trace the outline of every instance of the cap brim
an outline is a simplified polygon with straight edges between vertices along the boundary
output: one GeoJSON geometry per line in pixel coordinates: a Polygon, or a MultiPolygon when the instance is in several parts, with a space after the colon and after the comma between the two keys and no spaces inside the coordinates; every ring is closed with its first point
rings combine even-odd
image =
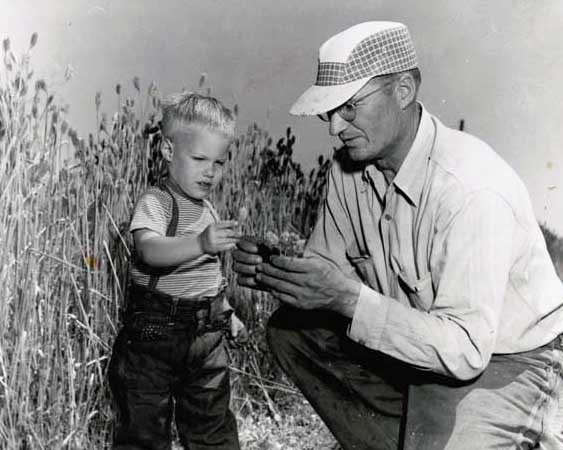
{"type": "Polygon", "coordinates": [[[372,77],[369,76],[344,84],[328,86],[323,86],[313,85],[302,94],[290,109],[290,114],[302,116],[305,115],[317,115],[325,113],[334,109],[348,100],[360,90],[372,77]]]}

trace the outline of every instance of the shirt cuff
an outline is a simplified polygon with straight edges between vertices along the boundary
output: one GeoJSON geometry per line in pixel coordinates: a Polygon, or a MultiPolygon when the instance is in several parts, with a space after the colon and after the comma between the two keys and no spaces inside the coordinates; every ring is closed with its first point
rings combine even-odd
{"type": "Polygon", "coordinates": [[[387,312],[389,305],[386,297],[365,285],[362,285],[352,321],[348,331],[348,336],[353,340],[360,344],[375,350],[379,349],[382,334],[385,327],[387,312]]]}

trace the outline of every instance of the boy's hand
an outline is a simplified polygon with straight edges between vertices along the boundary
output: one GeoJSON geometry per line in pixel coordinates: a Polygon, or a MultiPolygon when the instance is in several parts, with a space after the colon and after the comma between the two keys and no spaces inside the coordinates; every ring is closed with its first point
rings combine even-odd
{"type": "Polygon", "coordinates": [[[205,254],[215,255],[221,252],[227,251],[235,247],[241,236],[241,234],[238,228],[238,223],[235,221],[222,221],[209,225],[199,236],[200,245],[205,254]]]}
{"type": "Polygon", "coordinates": [[[249,336],[248,335],[248,331],[246,327],[242,321],[234,314],[232,314],[231,319],[231,338],[236,341],[242,343],[247,341],[249,336]]]}

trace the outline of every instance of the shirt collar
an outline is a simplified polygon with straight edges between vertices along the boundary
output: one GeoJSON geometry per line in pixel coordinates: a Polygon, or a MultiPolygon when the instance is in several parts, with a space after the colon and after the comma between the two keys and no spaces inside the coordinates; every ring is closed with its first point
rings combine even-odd
{"type": "MultiPolygon", "coordinates": [[[[421,114],[419,125],[413,143],[398,172],[393,180],[393,184],[398,191],[405,195],[414,206],[418,206],[425,178],[426,168],[427,164],[433,145],[435,133],[435,128],[431,116],[420,102],[421,114]]],[[[382,198],[385,194],[385,184],[382,173],[378,171],[374,165],[370,164],[364,170],[362,178],[365,182],[371,179],[378,193],[382,198]]]]}
{"type": "Polygon", "coordinates": [[[188,200],[193,203],[199,204],[203,204],[206,202],[203,200],[196,199],[188,195],[174,179],[169,175],[164,181],[171,190],[175,192],[181,197],[188,200]]]}

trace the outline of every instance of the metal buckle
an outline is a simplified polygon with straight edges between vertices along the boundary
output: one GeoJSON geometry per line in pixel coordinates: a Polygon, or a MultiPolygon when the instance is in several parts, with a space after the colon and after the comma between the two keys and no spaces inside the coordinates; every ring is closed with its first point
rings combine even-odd
{"type": "Polygon", "coordinates": [[[178,303],[180,299],[178,296],[173,296],[172,298],[171,296],[172,304],[170,310],[169,316],[169,320],[168,325],[174,325],[177,311],[178,303]]]}

